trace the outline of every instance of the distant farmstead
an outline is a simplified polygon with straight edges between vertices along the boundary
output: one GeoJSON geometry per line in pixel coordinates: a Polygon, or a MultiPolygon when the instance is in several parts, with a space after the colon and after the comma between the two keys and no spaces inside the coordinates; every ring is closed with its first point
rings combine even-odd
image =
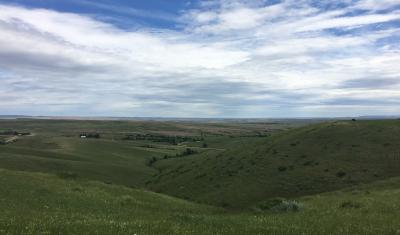
{"type": "Polygon", "coordinates": [[[78,136],[81,138],[100,138],[100,134],[98,133],[82,133],[78,136]]]}

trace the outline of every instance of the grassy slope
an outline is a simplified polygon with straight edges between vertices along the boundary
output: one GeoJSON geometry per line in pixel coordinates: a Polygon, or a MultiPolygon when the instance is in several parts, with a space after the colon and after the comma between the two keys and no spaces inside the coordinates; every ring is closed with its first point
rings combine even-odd
{"type": "MultiPolygon", "coordinates": [[[[163,171],[157,176],[157,170],[144,164],[149,157],[175,153],[185,146],[161,146],[157,148],[143,148],[141,142],[113,141],[109,138],[97,140],[81,140],[75,136],[77,131],[93,127],[81,126],[82,122],[50,124],[51,128],[45,127],[45,123],[12,124],[2,125],[0,129],[13,129],[17,126],[24,130],[36,133],[34,137],[22,137],[15,143],[0,147],[0,168],[56,173],[60,176],[16,171],[0,170],[0,233],[20,234],[57,233],[67,234],[86,233],[115,234],[333,234],[400,234],[399,214],[400,204],[400,179],[397,178],[341,191],[299,198],[304,205],[304,211],[297,213],[254,213],[250,212],[234,213],[217,208],[193,203],[155,193],[119,186],[84,180],[86,178],[131,186],[140,186],[150,178],[152,183],[147,186],[152,189],[192,200],[237,208],[249,207],[267,198],[279,196],[294,197],[329,191],[361,183],[385,179],[400,174],[400,121],[359,121],[318,124],[301,128],[266,138],[234,137],[221,136],[205,137],[210,148],[203,153],[186,157],[158,161],[155,166],[163,171]],[[341,208],[340,204],[347,201],[355,202],[361,208],[341,208]],[[75,175],[59,174],[68,171],[76,173],[78,180],[69,180],[75,175]],[[336,176],[339,171],[346,173],[341,177],[336,176]],[[286,167],[285,171],[279,171],[278,167],[286,167]]],[[[125,128],[126,122],[117,127],[100,122],[109,137],[125,128]]],[[[93,130],[98,131],[99,126],[97,122],[93,130]]],[[[197,146],[202,143],[186,143],[197,146]]],[[[162,128],[157,124],[151,128],[162,128]]]]}
{"type": "Polygon", "coordinates": [[[77,138],[54,137],[50,138],[39,135],[32,137],[22,137],[15,143],[3,146],[0,146],[0,167],[9,169],[31,171],[49,172],[57,174],[63,174],[67,173],[77,177],[81,177],[130,186],[141,186],[149,177],[157,172],[155,169],[146,166],[147,159],[152,156],[160,157],[167,153],[176,151],[166,149],[160,150],[136,147],[130,143],[105,140],[81,140],[77,138]]]}
{"type": "Polygon", "coordinates": [[[236,147],[229,148],[224,152],[210,152],[182,159],[170,159],[156,163],[156,167],[162,168],[162,173],[152,178],[152,183],[148,185],[151,189],[164,193],[205,203],[236,208],[248,207],[260,201],[273,197],[293,197],[330,191],[361,183],[374,181],[400,175],[400,121],[396,120],[389,121],[342,121],[311,125],[279,134],[273,137],[262,139],[242,139],[243,143],[236,143],[236,147]]]}
{"type": "Polygon", "coordinates": [[[400,178],[394,179],[342,191],[307,197],[298,199],[305,206],[301,212],[274,213],[270,212],[234,214],[228,213],[221,209],[189,202],[159,194],[119,186],[109,185],[93,181],[71,180],[61,179],[55,176],[45,174],[0,170],[0,226],[0,234],[83,234],[87,233],[96,234],[342,234],[398,234],[400,230],[400,224],[398,220],[400,211],[400,178]],[[358,204],[360,208],[341,208],[341,204],[348,201],[358,204]]]}
{"type": "MultiPolygon", "coordinates": [[[[165,155],[173,155],[186,149],[186,144],[179,146],[173,146],[166,143],[155,143],[147,141],[124,141],[120,140],[128,133],[142,133],[164,135],[169,134],[173,135],[198,136],[203,133],[211,135],[209,145],[215,148],[226,142],[227,137],[219,135],[254,135],[267,129],[285,128],[293,124],[281,123],[249,123],[245,124],[237,123],[202,123],[178,122],[130,121],[88,121],[66,120],[39,120],[24,119],[20,120],[0,120],[0,131],[13,130],[21,132],[32,132],[34,136],[26,136],[18,137],[18,142],[7,145],[0,145],[0,167],[16,170],[47,172],[58,174],[68,174],[75,177],[92,179],[130,186],[142,186],[152,175],[156,174],[157,170],[146,165],[149,159],[153,157],[160,158],[165,155]],[[83,132],[97,132],[101,133],[101,139],[88,139],[82,140],[77,136],[83,132]],[[142,147],[150,144],[153,148],[142,147]]],[[[203,143],[187,143],[187,144],[201,147],[203,143]]]]}
{"type": "MultiPolygon", "coordinates": [[[[15,143],[0,147],[0,167],[15,170],[39,171],[59,174],[69,177],[85,178],[129,186],[142,187],[148,182],[147,187],[152,190],[195,201],[234,208],[245,208],[271,197],[293,197],[335,190],[362,182],[369,182],[398,175],[400,171],[400,121],[378,121],[336,122],[312,125],[296,129],[268,138],[216,136],[205,136],[209,148],[203,153],[186,157],[157,161],[153,168],[146,166],[146,161],[152,156],[161,157],[166,154],[174,154],[186,147],[156,144],[158,148],[143,148],[141,142],[133,141],[114,141],[108,138],[80,140],[76,135],[80,130],[89,129],[106,131],[110,136],[127,128],[131,131],[136,128],[150,128],[145,125],[152,125],[150,129],[173,130],[172,123],[152,123],[85,121],[50,121],[47,127],[45,121],[1,121],[1,129],[16,129],[22,131],[32,131],[37,135],[22,137],[15,143]],[[336,175],[340,172],[345,173],[341,178],[336,175]],[[161,169],[160,174],[154,167],[161,169]]],[[[200,147],[201,143],[183,143],[200,147]]],[[[243,129],[246,125],[234,127],[243,129]]]]}

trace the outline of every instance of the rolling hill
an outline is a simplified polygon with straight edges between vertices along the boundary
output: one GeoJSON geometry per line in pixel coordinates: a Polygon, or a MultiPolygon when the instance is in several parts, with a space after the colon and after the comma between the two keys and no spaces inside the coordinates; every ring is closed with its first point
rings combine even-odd
{"type": "Polygon", "coordinates": [[[400,210],[400,120],[332,121],[294,127],[290,125],[271,127],[272,123],[256,124],[242,123],[226,124],[150,123],[94,121],[74,121],[52,120],[48,125],[42,120],[0,121],[0,131],[13,130],[30,132],[30,135],[2,135],[3,139],[15,138],[15,142],[0,145],[0,234],[68,234],[85,233],[110,234],[399,234],[400,224],[397,220],[400,210]],[[102,138],[79,138],[80,132],[97,132],[102,138]],[[171,143],[171,138],[176,138],[177,142],[171,143]]]}
{"type": "Polygon", "coordinates": [[[400,120],[386,120],[384,121],[337,121],[311,125],[283,132],[271,137],[255,139],[246,139],[223,151],[210,151],[180,159],[168,159],[164,161],[159,161],[154,165],[161,170],[148,184],[149,188],[156,191],[199,202],[236,209],[247,208],[270,198],[279,197],[286,197],[290,198],[331,191],[350,186],[384,179],[400,175],[400,120]]]}
{"type": "Polygon", "coordinates": [[[209,138],[210,151],[223,147],[231,141],[230,136],[235,136],[239,140],[245,136],[251,136],[263,134],[268,130],[268,134],[292,126],[304,125],[303,123],[217,123],[167,122],[143,121],[110,121],[88,120],[48,120],[19,119],[15,120],[0,120],[0,133],[9,131],[28,132],[33,134],[26,136],[0,136],[0,141],[12,138],[18,138],[15,143],[0,146],[0,168],[58,174],[66,177],[83,178],[134,187],[144,187],[146,182],[159,170],[148,165],[149,160],[154,158],[161,159],[166,155],[173,156],[186,150],[187,145],[202,151],[201,143],[192,140],[187,143],[173,145],[169,142],[155,142],[151,140],[123,140],[129,135],[151,136],[155,138],[168,140],[179,137],[183,139],[192,137],[199,138],[203,135],[209,138]],[[98,133],[102,137],[98,139],[83,139],[79,138],[80,133],[98,133]]]}

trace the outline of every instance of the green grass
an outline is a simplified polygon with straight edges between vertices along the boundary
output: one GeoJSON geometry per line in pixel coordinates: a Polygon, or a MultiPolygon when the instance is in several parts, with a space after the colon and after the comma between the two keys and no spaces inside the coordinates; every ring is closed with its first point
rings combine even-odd
{"type": "Polygon", "coordinates": [[[98,180],[131,186],[140,186],[149,177],[157,172],[155,169],[146,166],[147,159],[153,156],[159,157],[172,152],[177,152],[171,150],[149,149],[137,147],[125,142],[118,142],[107,140],[97,140],[87,139],[83,140],[76,138],[35,136],[21,138],[15,143],[0,147],[0,165],[4,168],[18,170],[48,172],[56,174],[67,172],[73,172],[79,177],[98,180]]]}
{"type": "Polygon", "coordinates": [[[237,209],[247,208],[262,200],[275,197],[294,197],[330,191],[362,183],[370,182],[400,175],[400,121],[396,120],[389,121],[341,121],[310,125],[281,133],[271,137],[261,138],[232,138],[234,145],[227,147],[225,151],[212,151],[182,159],[172,159],[158,162],[154,165],[162,170],[158,175],[154,176],[148,186],[156,191],[200,202],[237,209]]]}
{"type": "Polygon", "coordinates": [[[193,203],[156,193],[97,182],[80,180],[68,180],[46,174],[0,170],[0,209],[0,234],[7,234],[191,234],[372,234],[400,234],[400,224],[398,220],[400,214],[400,179],[398,178],[336,192],[301,198],[297,199],[303,204],[303,209],[299,212],[263,212],[229,213],[222,209],[193,203]],[[361,206],[356,208],[342,208],[343,202],[351,202],[361,206]]]}
{"type": "Polygon", "coordinates": [[[232,234],[400,234],[400,177],[400,153],[400,120],[372,121],[338,121],[315,124],[287,130],[290,124],[279,124],[272,128],[270,123],[212,123],[85,121],[13,120],[0,122],[0,130],[12,130],[32,132],[34,136],[19,136],[16,142],[0,146],[0,234],[232,234]],[[198,136],[203,132],[204,141],[185,142],[175,145],[161,142],[120,140],[127,133],[152,133],[170,135],[198,136]],[[300,212],[279,212],[259,209],[261,204],[267,205],[277,197],[290,201],[297,201],[301,207],[300,212]],[[100,132],[102,139],[79,139],[78,134],[84,131],[100,132]],[[185,156],[178,155],[187,148],[191,148],[198,153],[185,156]],[[276,130],[263,137],[257,136],[268,127],[276,130]],[[151,158],[158,159],[150,165],[151,158]],[[203,143],[207,143],[207,148],[203,148],[203,143]],[[280,127],[286,131],[277,131],[280,127]]]}
{"type": "Polygon", "coordinates": [[[84,178],[128,186],[143,187],[149,179],[159,171],[153,167],[148,167],[147,162],[154,157],[160,159],[166,155],[172,156],[183,151],[189,146],[200,152],[204,150],[194,142],[188,142],[175,146],[168,143],[145,141],[125,141],[121,139],[128,133],[138,133],[147,134],[195,136],[206,135],[210,146],[208,150],[225,147],[227,143],[231,142],[229,136],[222,136],[226,134],[235,136],[250,135],[255,135],[259,133],[259,128],[286,128],[293,125],[288,123],[270,124],[212,123],[170,122],[136,121],[98,121],[54,120],[41,120],[24,119],[20,120],[0,120],[0,131],[12,130],[22,132],[31,132],[34,136],[21,136],[16,143],[0,146],[0,167],[8,169],[60,174],[71,173],[80,178],[84,178]],[[83,132],[97,132],[101,134],[101,139],[80,139],[78,134],[83,132]]]}

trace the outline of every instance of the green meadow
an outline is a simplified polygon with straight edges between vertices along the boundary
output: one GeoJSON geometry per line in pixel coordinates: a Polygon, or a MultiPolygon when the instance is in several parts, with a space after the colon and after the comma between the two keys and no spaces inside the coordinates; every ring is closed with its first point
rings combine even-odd
{"type": "Polygon", "coordinates": [[[0,120],[0,132],[13,131],[30,135],[1,135],[0,141],[13,137],[17,141],[0,144],[0,234],[400,234],[400,120],[350,121],[304,121],[245,122],[231,121],[211,122],[177,121],[97,121],[20,119],[16,120],[0,120]]]}

